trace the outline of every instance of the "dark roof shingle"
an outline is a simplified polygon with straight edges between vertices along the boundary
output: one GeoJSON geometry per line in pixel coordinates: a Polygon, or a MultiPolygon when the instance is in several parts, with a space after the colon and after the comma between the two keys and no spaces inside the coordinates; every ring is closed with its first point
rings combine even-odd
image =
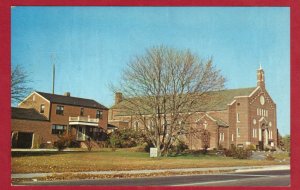
{"type": "Polygon", "coordinates": [[[75,97],[62,95],[53,94],[36,91],[36,92],[48,100],[52,103],[56,103],[70,105],[86,107],[109,110],[109,109],[94,100],[75,97]]]}
{"type": "Polygon", "coordinates": [[[48,119],[43,115],[37,112],[35,109],[31,108],[27,109],[28,108],[20,108],[12,107],[11,110],[11,118],[14,119],[21,119],[32,120],[47,121],[48,119]]]}
{"type": "MultiPolygon", "coordinates": [[[[239,96],[249,96],[256,88],[257,87],[254,87],[250,88],[230,89],[215,91],[205,92],[199,100],[199,101],[203,102],[197,105],[200,105],[194,111],[204,112],[207,111],[215,111],[226,110],[229,103],[230,104],[234,99],[234,97],[239,96]]],[[[111,109],[120,109],[120,111],[117,115],[130,115],[130,114],[126,109],[126,107],[131,107],[129,106],[128,105],[128,101],[124,100],[119,103],[111,107],[111,109]]],[[[135,98],[131,98],[129,102],[133,102],[135,98]]],[[[138,100],[140,98],[136,98],[138,102],[138,100]]]]}

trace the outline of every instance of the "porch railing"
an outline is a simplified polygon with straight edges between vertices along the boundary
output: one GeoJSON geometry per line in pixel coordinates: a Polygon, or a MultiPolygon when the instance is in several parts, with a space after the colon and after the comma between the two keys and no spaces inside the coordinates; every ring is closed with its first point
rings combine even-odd
{"type": "Polygon", "coordinates": [[[69,117],[69,122],[85,122],[94,123],[98,123],[99,121],[99,119],[98,118],[94,118],[79,116],[75,117],[69,117]]]}

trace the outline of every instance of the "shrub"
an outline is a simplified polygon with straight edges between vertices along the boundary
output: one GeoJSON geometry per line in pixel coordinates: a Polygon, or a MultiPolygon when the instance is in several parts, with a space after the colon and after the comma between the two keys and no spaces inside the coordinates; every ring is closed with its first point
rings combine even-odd
{"type": "Polygon", "coordinates": [[[149,141],[148,143],[147,141],[144,147],[144,151],[149,152],[150,152],[150,148],[155,146],[153,144],[153,143],[149,141]]]}
{"type": "Polygon", "coordinates": [[[40,148],[45,149],[49,149],[53,148],[53,144],[49,143],[41,143],[40,146],[40,148]]]}
{"type": "Polygon", "coordinates": [[[246,149],[238,147],[237,149],[235,146],[231,146],[231,148],[227,150],[226,148],[224,151],[224,155],[227,157],[232,157],[238,159],[246,159],[250,158],[252,154],[252,150],[247,148],[246,149]]]}
{"type": "Polygon", "coordinates": [[[184,152],[184,151],[188,149],[188,147],[183,141],[177,140],[179,141],[174,144],[176,145],[173,145],[170,147],[171,151],[172,152],[176,154],[180,154],[184,152]]]}
{"type": "Polygon", "coordinates": [[[252,153],[252,151],[248,149],[240,148],[236,148],[235,152],[234,153],[233,157],[239,159],[247,159],[251,157],[252,153]]]}
{"type": "Polygon", "coordinates": [[[229,157],[233,157],[235,153],[235,147],[234,149],[230,148],[231,149],[225,149],[223,153],[224,153],[224,156],[229,157]]]}
{"type": "Polygon", "coordinates": [[[120,130],[117,130],[111,133],[108,138],[107,141],[109,146],[113,148],[127,148],[134,147],[145,142],[145,138],[143,134],[138,132],[131,129],[124,129],[120,130]]]}
{"type": "Polygon", "coordinates": [[[248,149],[252,151],[255,151],[256,150],[256,146],[253,144],[249,145],[248,144],[247,149],[248,149]]]}
{"type": "Polygon", "coordinates": [[[75,139],[76,139],[75,136],[68,133],[63,133],[62,135],[58,135],[59,140],[55,142],[54,143],[54,147],[55,147],[60,151],[68,147],[72,147],[76,145],[78,145],[75,139]]]}

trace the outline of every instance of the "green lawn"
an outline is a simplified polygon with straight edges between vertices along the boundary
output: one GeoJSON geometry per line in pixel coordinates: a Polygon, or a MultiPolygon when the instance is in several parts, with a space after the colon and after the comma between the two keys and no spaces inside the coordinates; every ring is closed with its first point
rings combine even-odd
{"type": "Polygon", "coordinates": [[[129,149],[119,149],[113,152],[109,149],[101,149],[100,151],[84,152],[58,152],[21,154],[19,155],[14,153],[12,157],[12,173],[21,173],[44,172],[67,172],[90,171],[120,170],[158,169],[181,168],[211,167],[242,166],[260,166],[280,164],[278,161],[252,160],[241,160],[223,157],[219,157],[214,155],[204,155],[200,154],[196,155],[184,155],[173,157],[149,158],[149,153],[139,152],[134,152],[129,149]]]}

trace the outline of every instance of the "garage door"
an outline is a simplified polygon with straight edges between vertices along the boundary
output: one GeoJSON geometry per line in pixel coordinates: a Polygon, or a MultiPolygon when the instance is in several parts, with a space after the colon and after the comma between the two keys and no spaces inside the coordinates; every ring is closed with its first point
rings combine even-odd
{"type": "Polygon", "coordinates": [[[27,132],[18,132],[17,139],[16,148],[30,148],[32,147],[32,143],[33,133],[27,132]]]}

